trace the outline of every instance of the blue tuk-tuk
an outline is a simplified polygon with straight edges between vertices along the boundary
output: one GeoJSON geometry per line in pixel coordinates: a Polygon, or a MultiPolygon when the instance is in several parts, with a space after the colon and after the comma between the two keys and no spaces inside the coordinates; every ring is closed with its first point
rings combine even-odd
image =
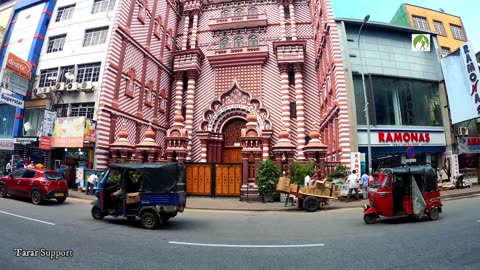
{"type": "Polygon", "coordinates": [[[91,212],[93,218],[98,220],[103,218],[108,215],[116,217],[123,216],[130,220],[135,220],[138,216],[141,220],[142,226],[147,229],[153,229],[166,222],[171,218],[176,216],[178,212],[183,212],[186,204],[186,172],[185,165],[176,163],[144,164],[111,164],[108,170],[103,176],[99,184],[96,194],[97,200],[93,201],[91,212]]]}

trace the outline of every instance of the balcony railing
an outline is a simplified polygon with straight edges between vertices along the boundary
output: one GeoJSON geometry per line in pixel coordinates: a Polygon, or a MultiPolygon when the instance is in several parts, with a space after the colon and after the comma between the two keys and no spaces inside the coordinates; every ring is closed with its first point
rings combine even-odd
{"type": "Polygon", "coordinates": [[[212,31],[222,30],[239,28],[254,27],[267,26],[267,14],[255,14],[251,15],[236,16],[221,18],[214,18],[209,20],[209,26],[212,31]]]}
{"type": "Polygon", "coordinates": [[[256,46],[232,47],[221,49],[216,49],[210,50],[206,52],[206,56],[212,66],[231,66],[245,64],[263,64],[268,59],[269,49],[268,45],[260,45],[256,46]]]}

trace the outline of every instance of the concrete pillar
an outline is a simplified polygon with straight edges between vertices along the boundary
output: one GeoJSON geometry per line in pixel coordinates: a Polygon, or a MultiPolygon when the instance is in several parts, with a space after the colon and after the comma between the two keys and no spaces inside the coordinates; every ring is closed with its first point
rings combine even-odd
{"type": "Polygon", "coordinates": [[[295,65],[295,91],[296,99],[297,121],[297,159],[301,160],[305,159],[303,149],[305,146],[305,118],[304,105],[303,84],[302,69],[301,65],[295,65]]]}
{"type": "Polygon", "coordinates": [[[294,0],[289,0],[290,19],[291,33],[292,40],[297,40],[296,33],[296,25],[294,11],[294,0]]]}
{"type": "Polygon", "coordinates": [[[287,65],[282,64],[280,67],[281,77],[281,88],[280,90],[282,103],[281,101],[282,115],[282,123],[287,129],[287,131],[290,131],[290,112],[289,91],[288,69],[287,65]]]}
{"type": "Polygon", "coordinates": [[[175,110],[179,110],[181,112],[183,96],[183,73],[178,73],[174,76],[176,76],[176,80],[175,99],[175,110]]]}
{"type": "Polygon", "coordinates": [[[248,185],[249,167],[248,161],[250,153],[242,153],[243,170],[242,175],[243,181],[243,185],[248,185]]]}
{"type": "Polygon", "coordinates": [[[190,18],[188,13],[186,12],[184,15],[184,26],[182,44],[182,50],[186,50],[187,48],[188,37],[189,23],[190,18]]]}
{"type": "Polygon", "coordinates": [[[192,135],[193,123],[194,101],[195,85],[196,73],[194,72],[188,72],[188,82],[186,100],[186,108],[185,127],[188,133],[188,138],[189,140],[187,146],[187,153],[186,160],[189,161],[192,159],[192,155],[191,151],[192,145],[192,135]]]}
{"type": "Polygon", "coordinates": [[[285,41],[286,39],[286,34],[285,21],[285,17],[283,1],[281,1],[279,2],[279,6],[280,24],[280,36],[282,41],[285,41]]]}
{"type": "Polygon", "coordinates": [[[194,14],[193,24],[191,40],[190,41],[190,48],[192,49],[196,48],[197,33],[198,23],[199,12],[197,9],[194,14]]]}

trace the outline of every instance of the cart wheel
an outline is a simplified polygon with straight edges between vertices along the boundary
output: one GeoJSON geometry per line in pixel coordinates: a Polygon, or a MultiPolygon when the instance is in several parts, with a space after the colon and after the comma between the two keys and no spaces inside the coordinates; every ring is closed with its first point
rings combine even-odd
{"type": "Polygon", "coordinates": [[[377,222],[378,216],[375,214],[368,214],[364,215],[364,220],[366,224],[375,224],[377,222]]]}
{"type": "Polygon", "coordinates": [[[312,212],[316,211],[319,207],[319,202],[317,198],[310,196],[306,198],[303,203],[303,208],[308,212],[312,212]]]}
{"type": "Polygon", "coordinates": [[[151,211],[146,211],[142,213],[141,218],[141,224],[143,228],[148,229],[155,229],[157,226],[159,222],[159,220],[156,214],[151,211]]]}
{"type": "Polygon", "coordinates": [[[93,206],[91,210],[91,214],[94,219],[99,220],[103,219],[104,217],[104,215],[101,209],[97,206],[93,206]]]}
{"type": "Polygon", "coordinates": [[[437,207],[433,207],[428,213],[428,215],[429,219],[433,221],[438,219],[439,217],[439,209],[437,207]]]}

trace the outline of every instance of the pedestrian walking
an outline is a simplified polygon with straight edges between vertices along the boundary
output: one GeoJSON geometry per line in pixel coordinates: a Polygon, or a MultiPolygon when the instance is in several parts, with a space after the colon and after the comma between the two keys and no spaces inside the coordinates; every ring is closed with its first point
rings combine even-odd
{"type": "Polygon", "coordinates": [[[362,199],[364,199],[364,200],[368,198],[368,190],[369,180],[369,176],[364,172],[361,178],[362,182],[362,199]]]}
{"type": "Polygon", "coordinates": [[[347,202],[349,202],[352,191],[355,191],[357,201],[359,199],[358,188],[358,178],[356,174],[358,172],[355,170],[354,169],[348,178],[347,181],[349,189],[349,191],[347,197],[347,202]]]}
{"type": "Polygon", "coordinates": [[[5,173],[3,174],[8,175],[12,172],[12,165],[10,160],[6,165],[5,168],[5,173]]]}
{"type": "Polygon", "coordinates": [[[98,176],[96,174],[92,174],[88,177],[87,182],[87,184],[86,195],[93,194],[91,195],[95,194],[94,189],[96,181],[97,183],[98,181],[98,176]]]}
{"type": "Polygon", "coordinates": [[[310,176],[307,174],[304,179],[304,186],[308,186],[311,180],[310,176]]]}

